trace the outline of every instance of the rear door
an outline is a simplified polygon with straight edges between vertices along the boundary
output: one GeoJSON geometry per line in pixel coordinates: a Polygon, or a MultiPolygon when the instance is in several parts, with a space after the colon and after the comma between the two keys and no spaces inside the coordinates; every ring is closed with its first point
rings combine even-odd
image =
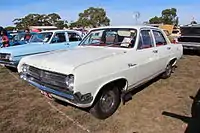
{"type": "Polygon", "coordinates": [[[172,44],[168,44],[166,39],[162,32],[159,30],[154,30],[153,28],[152,32],[153,32],[154,39],[156,46],[156,47],[158,51],[158,58],[159,60],[157,64],[159,66],[157,66],[159,70],[160,71],[164,71],[169,60],[172,55],[172,44]]]}
{"type": "Polygon", "coordinates": [[[68,49],[69,47],[68,41],[66,35],[68,35],[64,32],[57,32],[59,33],[55,33],[51,41],[50,45],[52,52],[53,50],[68,49]]]}
{"type": "Polygon", "coordinates": [[[73,48],[77,46],[78,46],[78,45],[82,39],[80,35],[78,33],[74,32],[70,32],[66,33],[68,34],[68,42],[69,48],[73,48]]]}

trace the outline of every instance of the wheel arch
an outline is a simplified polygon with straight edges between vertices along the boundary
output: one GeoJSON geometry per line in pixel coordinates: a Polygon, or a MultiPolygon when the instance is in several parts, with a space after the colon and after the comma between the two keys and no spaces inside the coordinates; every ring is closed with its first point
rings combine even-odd
{"type": "Polygon", "coordinates": [[[121,91],[126,90],[128,87],[128,80],[125,78],[115,78],[117,79],[110,80],[101,85],[96,92],[94,96],[94,100],[93,100],[92,104],[94,104],[98,98],[100,93],[101,93],[101,91],[110,86],[116,85],[119,86],[119,90],[121,94],[121,91]]]}
{"type": "Polygon", "coordinates": [[[177,61],[177,58],[173,58],[168,62],[171,64],[173,65],[171,66],[175,66],[175,65],[177,61]]]}
{"type": "Polygon", "coordinates": [[[169,60],[167,65],[170,64],[173,66],[175,66],[175,65],[177,62],[177,58],[175,57],[173,58],[172,58],[169,60]]]}

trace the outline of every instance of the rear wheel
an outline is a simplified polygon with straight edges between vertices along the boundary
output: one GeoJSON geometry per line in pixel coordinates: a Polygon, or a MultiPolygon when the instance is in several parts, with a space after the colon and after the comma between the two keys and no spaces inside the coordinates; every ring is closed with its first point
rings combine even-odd
{"type": "Polygon", "coordinates": [[[92,108],[90,109],[90,113],[96,117],[97,118],[101,119],[105,119],[112,115],[117,109],[120,103],[120,93],[118,87],[114,86],[116,87],[109,86],[111,87],[107,87],[103,89],[99,95],[99,96],[96,102],[92,108]]]}
{"type": "Polygon", "coordinates": [[[164,79],[166,79],[170,77],[173,70],[173,67],[171,63],[169,64],[168,64],[166,68],[164,73],[163,73],[161,77],[164,79]]]}

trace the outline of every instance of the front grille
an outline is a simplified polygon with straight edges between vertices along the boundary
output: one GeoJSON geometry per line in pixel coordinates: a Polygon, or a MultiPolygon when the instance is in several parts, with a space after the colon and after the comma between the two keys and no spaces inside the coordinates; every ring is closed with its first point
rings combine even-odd
{"type": "Polygon", "coordinates": [[[65,78],[66,80],[66,75],[56,73],[40,69],[37,68],[32,66],[29,66],[28,72],[27,73],[27,77],[33,81],[44,86],[49,87],[53,89],[65,92],[66,92],[70,91],[66,88],[65,78]]]}

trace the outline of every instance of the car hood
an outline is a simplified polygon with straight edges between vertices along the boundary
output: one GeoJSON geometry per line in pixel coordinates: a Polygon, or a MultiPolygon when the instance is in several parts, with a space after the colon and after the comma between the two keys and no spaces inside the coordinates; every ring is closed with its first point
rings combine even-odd
{"type": "MultiPolygon", "coordinates": [[[[45,53],[44,54],[34,55],[27,57],[23,58],[20,62],[20,64],[26,64],[42,69],[49,70],[47,71],[52,71],[60,73],[67,74],[73,73],[74,70],[79,67],[83,65],[87,65],[89,63],[116,55],[125,53],[127,51],[124,49],[107,47],[87,46],[80,46],[76,48],[71,50],[63,50],[45,53]]],[[[19,65],[18,69],[20,69],[20,65],[19,65]]]]}
{"type": "Polygon", "coordinates": [[[29,54],[31,50],[32,51],[34,52],[33,50],[38,47],[41,47],[43,45],[47,45],[43,43],[28,43],[24,45],[21,45],[13,46],[2,48],[0,48],[0,53],[9,53],[14,56],[19,56],[25,54],[29,54]]]}

